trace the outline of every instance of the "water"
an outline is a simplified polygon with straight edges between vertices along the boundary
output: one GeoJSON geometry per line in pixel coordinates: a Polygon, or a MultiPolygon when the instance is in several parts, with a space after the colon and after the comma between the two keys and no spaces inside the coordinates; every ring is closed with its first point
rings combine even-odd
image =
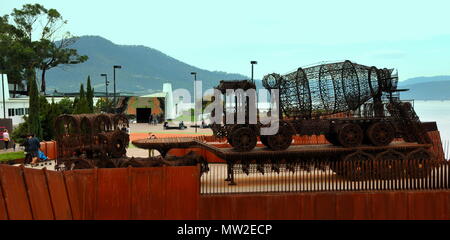
{"type": "Polygon", "coordinates": [[[418,101],[414,101],[414,106],[415,110],[421,121],[433,121],[437,122],[438,129],[440,132],[442,141],[446,141],[450,140],[450,101],[418,101]]]}

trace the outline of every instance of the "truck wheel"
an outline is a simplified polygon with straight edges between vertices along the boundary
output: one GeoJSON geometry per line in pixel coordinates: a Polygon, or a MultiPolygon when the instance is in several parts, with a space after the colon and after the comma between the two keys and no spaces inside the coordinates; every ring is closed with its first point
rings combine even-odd
{"type": "Polygon", "coordinates": [[[257,137],[255,131],[254,132],[251,128],[245,127],[241,127],[243,128],[238,128],[233,131],[231,135],[231,142],[233,147],[235,151],[243,152],[250,151],[255,148],[257,141],[257,137]]]}
{"type": "Polygon", "coordinates": [[[333,132],[329,132],[325,134],[325,137],[327,141],[334,145],[339,145],[339,142],[338,142],[336,133],[333,132]]]}
{"type": "Polygon", "coordinates": [[[289,125],[285,124],[280,124],[278,133],[274,135],[265,136],[267,137],[267,143],[269,148],[276,151],[280,150],[284,150],[288,148],[291,145],[292,141],[293,130],[292,129],[289,125]]]}
{"type": "Polygon", "coordinates": [[[361,145],[363,140],[364,135],[362,130],[360,126],[356,124],[352,123],[346,123],[341,126],[338,132],[338,140],[341,145],[345,147],[355,147],[361,145]]]}
{"type": "Polygon", "coordinates": [[[371,124],[367,130],[366,135],[370,143],[376,146],[384,146],[388,145],[394,140],[395,136],[395,131],[393,127],[389,124],[384,122],[376,122],[372,124],[371,124]]]}

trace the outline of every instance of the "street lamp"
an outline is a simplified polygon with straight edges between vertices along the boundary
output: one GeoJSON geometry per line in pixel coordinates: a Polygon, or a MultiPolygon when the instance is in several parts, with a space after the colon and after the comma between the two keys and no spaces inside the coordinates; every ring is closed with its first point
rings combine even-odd
{"type": "Polygon", "coordinates": [[[252,65],[257,64],[257,61],[252,61],[250,62],[251,64],[251,81],[254,82],[254,66],[252,65]]]}
{"type": "Polygon", "coordinates": [[[108,101],[108,89],[109,81],[107,79],[107,74],[101,74],[101,76],[105,77],[105,81],[106,91],[106,98],[108,101]]]}
{"type": "Polygon", "coordinates": [[[5,67],[7,58],[5,55],[3,58],[2,70],[1,68],[2,72],[0,74],[1,74],[2,86],[3,105],[3,118],[6,119],[6,110],[5,97],[4,80],[3,72],[5,71],[5,67]]]}
{"type": "Polygon", "coordinates": [[[114,84],[113,82],[114,88],[114,105],[116,102],[116,82],[115,78],[116,74],[115,73],[115,69],[120,69],[123,67],[119,65],[114,65],[113,68],[113,78],[114,84]]]}
{"type": "Polygon", "coordinates": [[[196,116],[196,110],[195,112],[196,106],[196,81],[197,81],[196,77],[197,73],[195,72],[191,72],[191,75],[195,76],[194,77],[194,124],[196,134],[197,132],[197,128],[198,126],[197,127],[196,116]]]}

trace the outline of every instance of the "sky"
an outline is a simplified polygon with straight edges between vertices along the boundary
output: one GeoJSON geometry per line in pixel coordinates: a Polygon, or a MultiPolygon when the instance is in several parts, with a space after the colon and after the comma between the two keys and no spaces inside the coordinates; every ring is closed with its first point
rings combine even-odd
{"type": "Polygon", "coordinates": [[[422,76],[450,75],[450,0],[429,0],[425,1],[409,0],[379,0],[375,1],[357,0],[326,0],[294,1],[282,0],[272,1],[234,0],[220,1],[204,0],[174,1],[130,0],[126,1],[84,0],[71,1],[49,0],[36,1],[0,0],[0,15],[9,14],[13,8],[19,8],[26,3],[39,3],[48,8],[56,8],[68,22],[65,29],[78,36],[89,35],[97,35],[108,39],[117,44],[148,46],[186,63],[204,69],[239,73],[249,76],[251,69],[250,60],[256,60],[255,77],[261,79],[264,75],[274,72],[284,74],[303,66],[324,61],[350,60],[365,65],[398,69],[400,80],[422,76]]]}

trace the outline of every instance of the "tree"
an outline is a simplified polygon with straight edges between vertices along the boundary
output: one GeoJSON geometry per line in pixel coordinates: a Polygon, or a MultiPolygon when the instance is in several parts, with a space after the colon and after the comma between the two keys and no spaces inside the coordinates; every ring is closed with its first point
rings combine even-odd
{"type": "MultiPolygon", "coordinates": [[[[56,132],[55,131],[55,121],[57,117],[61,114],[61,111],[60,104],[55,103],[53,98],[51,103],[49,104],[46,99],[44,96],[45,102],[44,104],[46,105],[45,111],[41,111],[42,113],[41,115],[42,119],[43,133],[43,137],[46,141],[55,139],[56,132]]],[[[42,110],[42,105],[41,108],[42,110]]]]}
{"type": "Polygon", "coordinates": [[[93,102],[94,94],[94,90],[91,86],[91,83],[90,76],[88,76],[87,81],[86,98],[88,105],[89,109],[89,113],[93,113],[94,111],[94,106],[93,102]]]}
{"type": "Polygon", "coordinates": [[[24,88],[22,81],[26,77],[25,72],[25,68],[29,65],[28,62],[32,59],[33,53],[32,55],[33,50],[28,46],[24,43],[23,36],[25,35],[19,30],[9,23],[9,16],[6,15],[0,18],[0,70],[8,75],[8,82],[13,84],[13,96],[14,98],[18,87],[24,88]]]}
{"type": "Polygon", "coordinates": [[[78,55],[77,50],[68,48],[78,39],[67,32],[59,35],[61,28],[67,23],[56,9],[47,9],[43,6],[39,4],[24,4],[21,9],[13,9],[11,15],[13,20],[10,25],[9,15],[4,15],[0,21],[0,31],[2,38],[7,39],[6,49],[0,43],[0,53],[7,55],[8,61],[8,68],[12,73],[11,83],[14,83],[14,92],[16,89],[16,85],[20,85],[21,79],[25,78],[29,81],[35,79],[36,69],[41,69],[41,91],[45,93],[46,86],[45,75],[48,70],[62,64],[77,64],[86,61],[89,57],[78,55]]]}
{"type": "Polygon", "coordinates": [[[108,100],[108,98],[101,98],[96,102],[95,109],[95,113],[107,113],[111,112],[112,106],[112,101],[108,100]]]}
{"type": "Polygon", "coordinates": [[[31,81],[29,85],[30,85],[29,102],[29,111],[28,124],[28,128],[29,132],[35,134],[35,136],[41,139],[43,138],[43,134],[40,118],[40,102],[36,81],[31,81]]]}
{"type": "Polygon", "coordinates": [[[83,114],[88,113],[90,112],[87,100],[86,99],[86,95],[85,93],[83,84],[81,84],[80,87],[80,91],[78,100],[76,101],[76,105],[74,106],[74,110],[73,114],[83,114]]]}
{"type": "Polygon", "coordinates": [[[72,114],[74,110],[74,102],[72,101],[67,97],[66,97],[59,101],[58,106],[61,115],[62,114],[72,114]]]}
{"type": "Polygon", "coordinates": [[[76,49],[68,49],[67,47],[73,44],[78,38],[71,37],[69,33],[68,37],[65,37],[57,42],[52,42],[45,39],[41,39],[40,43],[42,47],[42,50],[39,55],[42,59],[39,65],[39,69],[41,70],[41,91],[45,92],[46,88],[45,73],[50,69],[62,64],[76,64],[84,62],[89,58],[85,55],[79,56],[76,49]]]}

